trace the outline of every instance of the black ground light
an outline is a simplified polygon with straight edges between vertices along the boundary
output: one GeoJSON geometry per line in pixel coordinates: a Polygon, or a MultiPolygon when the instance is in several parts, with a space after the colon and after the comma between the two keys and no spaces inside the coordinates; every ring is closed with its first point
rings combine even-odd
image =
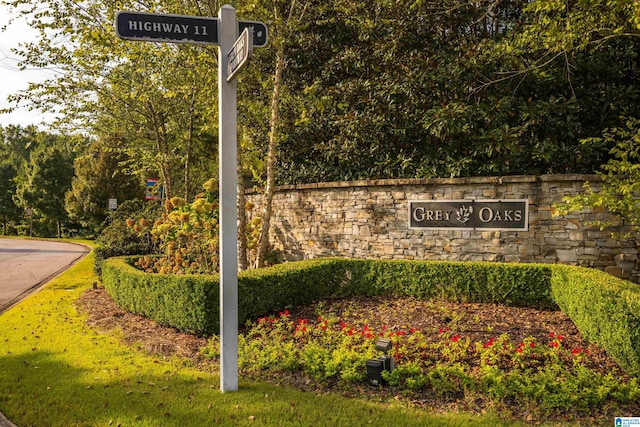
{"type": "Polygon", "coordinates": [[[394,358],[388,354],[392,347],[392,343],[390,339],[381,338],[376,341],[376,350],[381,351],[385,354],[377,359],[371,359],[366,362],[367,378],[370,385],[375,386],[381,386],[384,382],[382,374],[384,370],[391,372],[394,368],[394,358]]]}

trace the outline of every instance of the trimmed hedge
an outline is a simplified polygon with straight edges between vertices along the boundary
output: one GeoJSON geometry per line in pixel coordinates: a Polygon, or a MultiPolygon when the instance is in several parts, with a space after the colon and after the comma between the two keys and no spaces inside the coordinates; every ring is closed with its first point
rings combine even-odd
{"type": "Polygon", "coordinates": [[[598,270],[557,265],[553,267],[552,286],[553,298],[564,313],[569,316],[586,339],[601,346],[627,372],[634,375],[640,375],[640,287],[630,282],[618,279],[598,270]]]}
{"type": "MultiPolygon", "coordinates": [[[[640,374],[640,291],[638,286],[596,270],[560,265],[468,262],[335,259],[331,258],[288,263],[240,273],[238,278],[239,322],[328,298],[368,295],[407,296],[425,300],[492,303],[563,311],[572,319],[585,338],[601,346],[630,374],[640,374]]],[[[201,335],[211,335],[219,330],[219,277],[211,275],[190,275],[176,276],[145,273],[131,266],[129,258],[112,258],[104,262],[102,280],[107,291],[123,308],[185,331],[201,335]]]]}
{"type": "Polygon", "coordinates": [[[183,331],[198,334],[211,334],[214,330],[213,319],[218,317],[218,277],[189,275],[180,276],[153,274],[146,273],[130,265],[125,257],[118,257],[105,260],[102,265],[102,281],[106,290],[118,305],[131,312],[142,315],[165,325],[171,326],[183,331]]]}

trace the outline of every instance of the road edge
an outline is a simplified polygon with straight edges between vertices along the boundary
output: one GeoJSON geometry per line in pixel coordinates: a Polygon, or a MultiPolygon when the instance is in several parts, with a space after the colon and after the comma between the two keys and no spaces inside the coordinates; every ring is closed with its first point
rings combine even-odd
{"type": "MultiPolygon", "coordinates": [[[[65,271],[86,257],[93,249],[90,245],[77,242],[65,242],[58,242],[60,243],[65,243],[83,247],[85,252],[77,257],[77,258],[67,265],[58,270],[26,290],[5,304],[0,307],[0,315],[11,308],[16,305],[25,298],[36,293],[48,283],[57,277],[65,271]]],[[[35,241],[39,239],[31,239],[35,241]]],[[[0,427],[4,427],[1,423],[0,427]]],[[[45,241],[51,241],[50,239],[45,241]]],[[[0,417],[0,423],[2,420],[0,417]]]]}
{"type": "MultiPolygon", "coordinates": [[[[87,256],[94,249],[89,245],[77,242],[59,242],[62,243],[67,243],[83,247],[86,251],[77,257],[77,258],[67,265],[31,287],[4,305],[0,307],[0,315],[19,303],[25,298],[36,293],[40,290],[47,284],[87,256]]],[[[12,423],[0,410],[0,427],[18,427],[13,423],[12,423]]]]}

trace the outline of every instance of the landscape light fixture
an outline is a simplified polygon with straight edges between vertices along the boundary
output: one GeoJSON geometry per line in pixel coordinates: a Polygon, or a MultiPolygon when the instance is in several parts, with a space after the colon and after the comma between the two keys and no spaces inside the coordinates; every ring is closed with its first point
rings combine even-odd
{"type": "Polygon", "coordinates": [[[392,341],[389,339],[383,338],[379,338],[376,343],[376,350],[381,351],[386,355],[388,354],[392,347],[392,341]]]}
{"type": "Polygon", "coordinates": [[[385,371],[391,372],[394,368],[394,358],[388,354],[392,347],[392,342],[390,339],[380,338],[377,341],[375,346],[376,350],[383,352],[383,356],[376,359],[371,359],[366,362],[367,376],[368,381],[371,386],[380,386],[384,384],[384,380],[382,376],[382,372],[385,371]]]}

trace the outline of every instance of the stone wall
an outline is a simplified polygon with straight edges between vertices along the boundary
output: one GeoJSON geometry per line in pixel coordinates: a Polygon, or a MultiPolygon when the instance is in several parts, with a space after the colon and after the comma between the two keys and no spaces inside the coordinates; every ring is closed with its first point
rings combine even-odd
{"type": "MultiPolygon", "coordinates": [[[[587,222],[608,217],[605,211],[587,211],[560,217],[552,217],[552,204],[581,191],[583,183],[588,180],[597,189],[598,177],[591,175],[546,175],[538,176],[483,177],[446,179],[403,179],[323,183],[278,187],[274,199],[274,217],[272,221],[271,240],[274,249],[283,259],[294,260],[334,256],[358,258],[482,261],[560,263],[598,268],[620,277],[640,283],[639,240],[618,240],[611,237],[611,231],[625,231],[622,227],[604,231],[589,226],[587,222]],[[529,231],[439,230],[408,229],[408,202],[419,200],[441,200],[494,199],[529,199],[529,231]]],[[[261,199],[260,194],[247,194],[248,199],[259,207],[261,199]]]]}

